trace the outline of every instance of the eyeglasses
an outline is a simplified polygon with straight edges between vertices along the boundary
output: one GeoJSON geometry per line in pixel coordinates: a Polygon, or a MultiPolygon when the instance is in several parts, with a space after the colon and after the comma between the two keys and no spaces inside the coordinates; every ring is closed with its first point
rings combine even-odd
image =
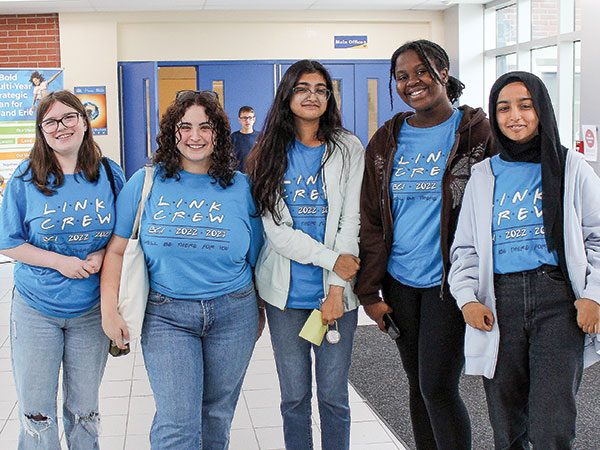
{"type": "Polygon", "coordinates": [[[65,115],[59,119],[48,119],[41,122],[39,126],[45,133],[50,134],[56,132],[58,129],[60,123],[66,128],[71,128],[77,125],[79,121],[80,114],[76,112],[72,112],[65,115]]]}
{"type": "Polygon", "coordinates": [[[331,95],[331,90],[323,88],[319,88],[314,91],[306,87],[300,86],[292,88],[292,90],[295,95],[304,96],[305,99],[310,97],[313,93],[320,102],[327,101],[331,95]]]}
{"type": "Polygon", "coordinates": [[[203,90],[181,90],[176,92],[176,100],[184,100],[193,96],[197,94],[207,94],[214,97],[217,100],[219,100],[219,94],[213,91],[203,90]]]}
{"type": "Polygon", "coordinates": [[[255,118],[255,116],[240,116],[239,119],[243,121],[254,120],[255,118]]]}

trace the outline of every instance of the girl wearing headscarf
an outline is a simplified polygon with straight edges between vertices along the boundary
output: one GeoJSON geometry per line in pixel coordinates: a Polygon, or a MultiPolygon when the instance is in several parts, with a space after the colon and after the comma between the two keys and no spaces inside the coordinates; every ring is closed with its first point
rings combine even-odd
{"type": "Polygon", "coordinates": [[[492,88],[489,101],[490,123],[500,154],[475,165],[466,189],[454,242],[451,251],[450,287],[467,324],[465,343],[465,373],[483,376],[496,449],[526,449],[532,443],[535,449],[570,449],[575,437],[576,407],[575,397],[584,367],[600,359],[600,346],[595,338],[600,322],[600,215],[600,181],[581,155],[562,146],[550,98],[542,81],[535,75],[524,72],[510,72],[500,77],[492,88]]]}

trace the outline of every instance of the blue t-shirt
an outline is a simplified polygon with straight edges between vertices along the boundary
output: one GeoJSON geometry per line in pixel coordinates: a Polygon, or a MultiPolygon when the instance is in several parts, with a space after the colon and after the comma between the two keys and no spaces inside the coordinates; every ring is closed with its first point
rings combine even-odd
{"type": "Polygon", "coordinates": [[[244,172],[245,168],[246,161],[249,153],[257,138],[259,133],[256,131],[251,132],[253,133],[245,134],[240,131],[237,131],[233,133],[232,132],[231,137],[234,148],[234,153],[239,162],[238,170],[244,172]]]}
{"type": "MultiPolygon", "coordinates": [[[[0,212],[0,249],[9,249],[27,243],[42,249],[83,259],[89,254],[105,247],[111,236],[115,222],[114,197],[104,166],[100,165],[100,177],[95,183],[88,182],[82,174],[64,175],[64,184],[56,189],[56,193],[50,196],[43,195],[31,181],[30,172],[22,178],[16,178],[26,170],[29,161],[24,161],[16,169],[6,188],[0,212]]],[[[100,301],[99,272],[86,279],[70,279],[53,269],[34,266],[19,262],[15,265],[14,280],[17,291],[31,307],[47,315],[64,318],[78,316],[90,310],[100,301]]],[[[124,186],[124,176],[120,167],[110,160],[117,193],[124,186]]]]}
{"type": "MultiPolygon", "coordinates": [[[[161,170],[155,169],[152,189],[145,205],[140,227],[140,242],[145,255],[152,289],[168,297],[188,299],[210,299],[235,291],[250,282],[252,278],[252,270],[263,242],[263,229],[260,217],[252,217],[256,210],[247,176],[236,172],[231,186],[224,189],[209,176],[180,171],[180,179],[170,178],[162,179],[161,170]]],[[[125,238],[130,237],[142,190],[144,178],[144,169],[140,169],[129,180],[120,195],[117,204],[117,222],[113,233],[125,238]]]]}
{"type": "Polygon", "coordinates": [[[456,109],[449,119],[438,125],[427,128],[416,128],[405,122],[399,133],[390,185],[390,192],[394,222],[393,242],[387,270],[395,279],[408,286],[423,288],[439,285],[442,279],[443,265],[440,250],[440,224],[442,193],[441,181],[449,154],[455,141],[455,134],[462,118],[462,112],[456,109]]]}
{"type": "Polygon", "coordinates": [[[548,251],[545,238],[542,207],[541,163],[514,162],[506,162],[497,155],[490,160],[493,173],[495,177],[493,216],[492,228],[493,244],[494,272],[500,274],[520,272],[537,268],[544,264],[558,265],[557,253],[548,251]]]}
{"type": "MultiPolygon", "coordinates": [[[[294,221],[293,228],[302,231],[310,236],[315,240],[322,243],[324,239],[326,219],[328,208],[322,180],[321,162],[324,154],[325,144],[318,147],[309,147],[296,140],[290,147],[287,154],[287,168],[284,179],[286,194],[284,199],[294,221]]],[[[305,309],[318,308],[324,295],[323,282],[323,268],[310,264],[301,264],[291,260],[291,279],[286,308],[305,309]]]]}

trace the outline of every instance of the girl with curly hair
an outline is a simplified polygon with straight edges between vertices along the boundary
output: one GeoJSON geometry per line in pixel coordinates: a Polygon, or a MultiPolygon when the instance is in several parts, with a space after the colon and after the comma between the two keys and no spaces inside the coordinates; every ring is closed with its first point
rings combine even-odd
{"type": "Polygon", "coordinates": [[[323,450],[349,449],[350,411],[348,401],[348,378],[354,333],[357,323],[358,300],[352,291],[351,283],[359,267],[358,244],[360,184],[364,166],[364,150],[358,138],[342,128],[340,114],[334,95],[332,81],[326,69],[317,61],[301,60],[292,65],[282,79],[267,117],[264,131],[250,155],[246,168],[253,182],[252,191],[265,228],[266,239],[257,264],[256,279],[259,295],[266,303],[267,315],[281,391],[281,404],[286,450],[305,450],[313,448],[311,423],[312,363],[311,351],[315,353],[315,368],[323,450]],[[339,332],[338,339],[325,340],[318,346],[297,336],[314,309],[320,309],[323,322],[339,332]]]}
{"type": "MultiPolygon", "coordinates": [[[[247,176],[233,170],[232,149],[229,121],[214,93],[202,91],[181,91],[161,119],[154,164],[153,185],[141,219],[140,240],[146,259],[150,281],[150,289],[141,339],[144,358],[156,405],[156,412],[150,435],[152,449],[228,448],[230,427],[243,380],[259,331],[259,315],[252,277],[252,268],[262,244],[262,225],[256,213],[247,176]]],[[[146,170],[142,169],[133,175],[124,188],[117,204],[117,223],[114,235],[109,244],[102,274],[102,313],[104,330],[119,348],[124,348],[130,336],[127,327],[117,310],[119,280],[124,251],[131,232],[141,194],[146,170]]]]}

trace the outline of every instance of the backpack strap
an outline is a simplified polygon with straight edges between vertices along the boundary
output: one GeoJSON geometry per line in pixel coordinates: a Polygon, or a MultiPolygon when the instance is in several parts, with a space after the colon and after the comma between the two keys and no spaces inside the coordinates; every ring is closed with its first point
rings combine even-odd
{"type": "Polygon", "coordinates": [[[115,183],[114,176],[108,160],[106,157],[101,157],[101,161],[104,167],[111,186],[111,189],[115,198],[117,197],[115,183]]]}

